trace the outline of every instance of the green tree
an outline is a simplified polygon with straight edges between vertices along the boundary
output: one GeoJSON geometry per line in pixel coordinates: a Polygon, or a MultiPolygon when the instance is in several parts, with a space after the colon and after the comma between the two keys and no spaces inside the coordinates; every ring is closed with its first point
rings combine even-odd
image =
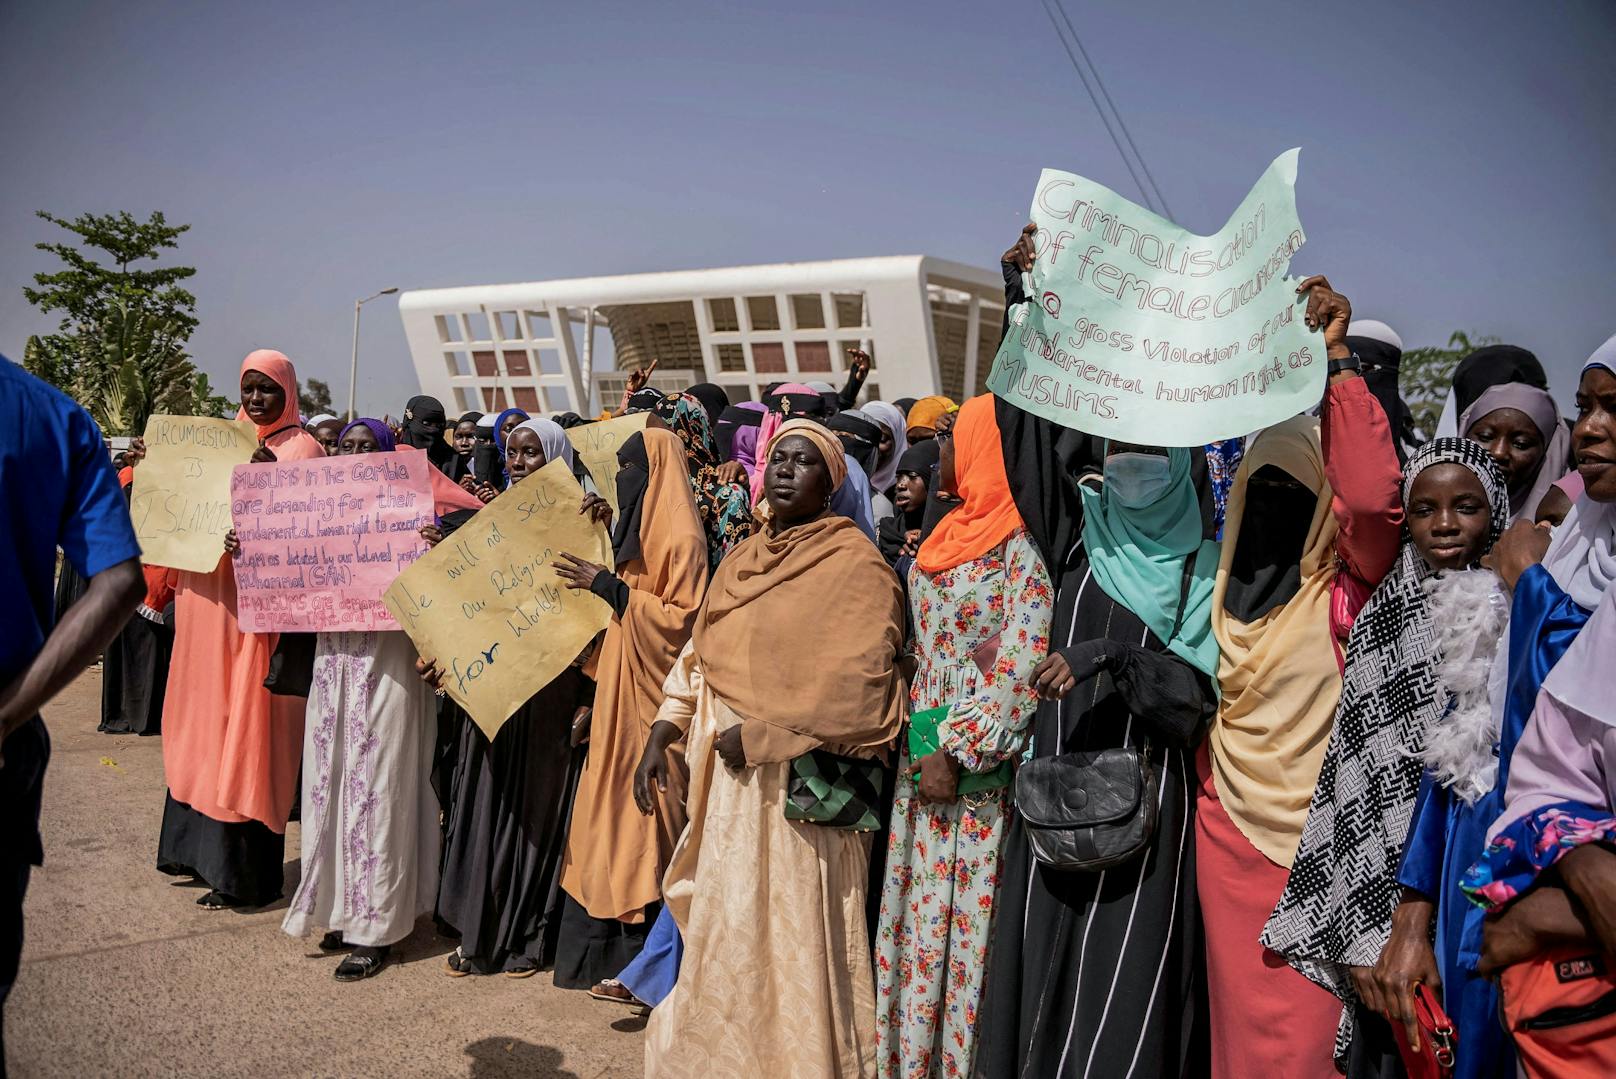
{"type": "Polygon", "coordinates": [[[169,225],[160,211],[141,222],[126,211],[107,215],[84,214],[70,220],[37,210],[37,216],[73,234],[76,240],[35,245],[61,261],[62,269],[34,274],[34,287],[24,287],[24,296],[44,313],[60,312],[58,332],[29,338],[24,353],[24,367],[79,400],[109,435],[139,435],[152,412],[216,415],[234,408],[224,397],[217,395],[186,354],[186,342],[197,325],[194,296],[179,284],[196,274],[193,267],[144,265],[157,262],[166,250],[175,249],[189,225],[169,225]]]}
{"type": "Polygon", "coordinates": [[[299,393],[299,407],[304,419],[321,414],[333,412],[332,398],[330,385],[325,381],[311,377],[301,381],[299,393]]]}
{"type": "Polygon", "coordinates": [[[1446,347],[1431,347],[1408,350],[1403,352],[1399,372],[1400,392],[1413,414],[1415,429],[1426,438],[1433,437],[1442,411],[1450,391],[1454,369],[1464,356],[1481,347],[1499,343],[1499,338],[1483,336],[1473,338],[1464,331],[1455,331],[1448,340],[1446,347]]]}

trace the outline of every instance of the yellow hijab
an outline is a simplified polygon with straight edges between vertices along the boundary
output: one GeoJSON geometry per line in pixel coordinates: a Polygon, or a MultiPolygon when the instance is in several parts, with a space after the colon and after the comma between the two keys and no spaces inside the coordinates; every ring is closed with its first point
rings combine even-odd
{"type": "Polygon", "coordinates": [[[1212,629],[1220,649],[1218,672],[1222,700],[1208,740],[1213,778],[1224,809],[1255,848],[1274,863],[1288,868],[1294,858],[1329,738],[1341,686],[1330,621],[1331,592],[1336,569],[1337,524],[1331,506],[1333,495],[1324,471],[1317,419],[1301,415],[1263,431],[1243,460],[1228,498],[1225,531],[1212,602],[1212,629]],[[1241,623],[1225,610],[1231,563],[1239,541],[1249,476],[1266,465],[1276,465],[1316,494],[1317,501],[1300,562],[1300,587],[1293,597],[1252,623],[1241,623]]]}

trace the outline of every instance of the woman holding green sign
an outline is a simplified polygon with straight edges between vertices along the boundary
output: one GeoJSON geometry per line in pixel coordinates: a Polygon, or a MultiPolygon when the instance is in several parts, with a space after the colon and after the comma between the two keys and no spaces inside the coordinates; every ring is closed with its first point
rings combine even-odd
{"type": "Polygon", "coordinates": [[[982,396],[965,403],[952,429],[940,432],[939,487],[963,499],[922,544],[908,580],[918,666],[911,690],[910,732],[898,768],[876,953],[878,1066],[883,1076],[970,1074],[1009,803],[1009,762],[1022,752],[1037,702],[1031,675],[1046,653],[1053,608],[1051,582],[1010,495],[992,397],[982,396]]]}

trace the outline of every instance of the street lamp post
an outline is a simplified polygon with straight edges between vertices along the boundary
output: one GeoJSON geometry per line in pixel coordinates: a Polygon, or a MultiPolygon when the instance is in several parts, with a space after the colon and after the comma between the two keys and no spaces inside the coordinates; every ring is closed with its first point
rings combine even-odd
{"type": "Polygon", "coordinates": [[[397,287],[389,287],[369,296],[355,301],[352,346],[352,356],[350,370],[350,382],[346,420],[351,421],[356,417],[355,404],[359,341],[360,311],[363,304],[382,296],[394,294],[399,291],[397,287]]]}

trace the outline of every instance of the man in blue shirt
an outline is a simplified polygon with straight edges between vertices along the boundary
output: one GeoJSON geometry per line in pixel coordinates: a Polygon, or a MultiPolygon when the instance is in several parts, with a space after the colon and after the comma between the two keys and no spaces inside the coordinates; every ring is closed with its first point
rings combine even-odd
{"type": "MultiPolygon", "coordinates": [[[[119,485],[95,421],[71,399],[0,356],[0,594],[9,600],[6,615],[0,622],[0,1013],[17,973],[23,936],[22,907],[32,865],[41,864],[43,852],[38,829],[43,774],[49,755],[49,740],[38,710],[66,685],[115,637],[145,594],[138,545],[119,485]],[[57,547],[89,583],[87,591],[54,627],[53,582],[57,547]]],[[[0,1043],[0,1076],[4,1073],[3,1047],[0,1043]]]]}

